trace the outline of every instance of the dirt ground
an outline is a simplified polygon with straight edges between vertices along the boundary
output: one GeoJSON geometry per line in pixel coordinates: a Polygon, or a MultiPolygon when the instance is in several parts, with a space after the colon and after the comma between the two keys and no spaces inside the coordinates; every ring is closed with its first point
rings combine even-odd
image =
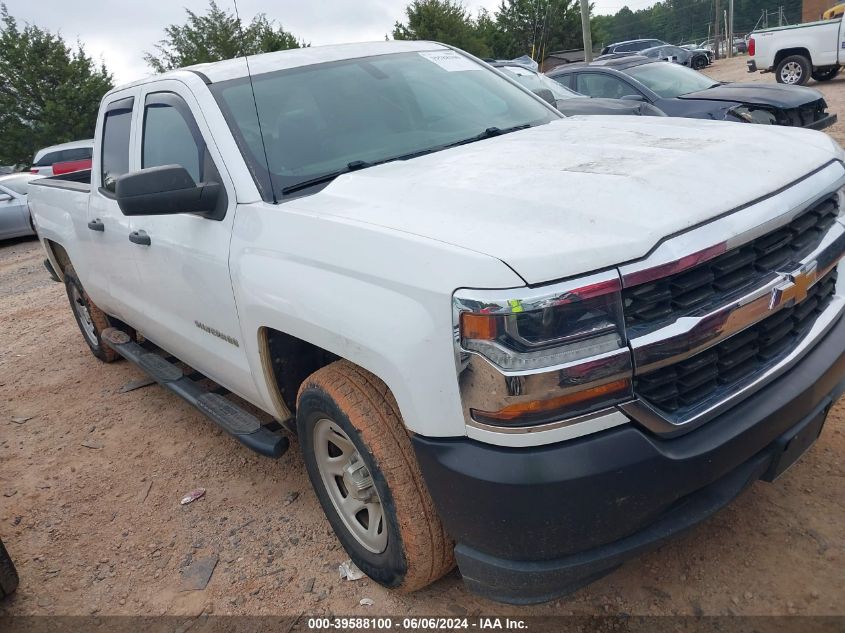
{"type": "MultiPolygon", "coordinates": [[[[0,614],[139,614],[143,615],[256,614],[454,615],[649,614],[845,614],[845,405],[835,408],[819,442],[776,484],[757,483],[726,510],[671,544],[626,564],[622,569],[569,597],[534,607],[513,607],[490,602],[467,593],[457,572],[414,595],[399,595],[366,580],[339,580],[337,568],[347,557],[329,528],[307,479],[296,443],[279,462],[257,456],[218,430],[182,400],[155,385],[121,394],[119,388],[142,374],[126,361],[104,366],[88,352],[70,312],[62,286],[51,282],[41,265],[42,253],[36,240],[20,240],[0,243],[0,534],[20,569],[21,584],[16,596],[0,605],[0,614]],[[205,590],[181,591],[181,569],[215,555],[219,559],[205,590]],[[208,490],[204,498],[183,507],[178,500],[197,486],[208,490]],[[372,598],[373,606],[360,606],[361,598],[372,598]]],[[[710,74],[723,79],[774,82],[772,75],[746,75],[743,59],[719,63],[710,74]]],[[[833,111],[845,114],[845,76],[821,86],[833,111]]],[[[845,118],[831,133],[845,143],[845,118]]]]}

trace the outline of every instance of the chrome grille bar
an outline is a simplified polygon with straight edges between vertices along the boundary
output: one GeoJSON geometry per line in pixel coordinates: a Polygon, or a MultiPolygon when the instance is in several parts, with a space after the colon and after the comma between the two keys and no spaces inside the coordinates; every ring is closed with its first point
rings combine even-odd
{"type": "Polygon", "coordinates": [[[680,361],[699,353],[740,332],[757,322],[802,299],[801,295],[793,295],[792,301],[784,301],[783,289],[793,287],[798,274],[802,275],[803,295],[820,279],[836,266],[845,255],[845,226],[837,221],[829,230],[815,250],[807,256],[790,272],[772,273],[761,279],[762,285],[722,306],[697,316],[683,317],[660,329],[630,340],[635,369],[638,374],[643,374],[680,361]],[[781,301],[772,304],[779,289],[781,301]]]}

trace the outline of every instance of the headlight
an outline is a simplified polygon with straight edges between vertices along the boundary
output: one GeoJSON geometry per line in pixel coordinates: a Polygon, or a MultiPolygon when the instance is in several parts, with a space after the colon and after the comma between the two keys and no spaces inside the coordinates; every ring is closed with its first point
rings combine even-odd
{"type": "Polygon", "coordinates": [[[552,294],[528,299],[517,296],[467,305],[466,301],[460,314],[461,345],[465,350],[477,352],[504,370],[527,370],[563,364],[618,349],[626,344],[622,311],[621,286],[617,276],[608,280],[604,279],[579,287],[556,291],[552,294]]]}
{"type": "Polygon", "coordinates": [[[462,394],[472,419],[489,424],[539,424],[603,408],[631,397],[631,362],[625,334],[620,280],[616,271],[544,288],[503,291],[459,291],[455,294],[456,340],[462,394]],[[484,358],[466,371],[473,358],[484,358]]]}
{"type": "Polygon", "coordinates": [[[743,105],[732,108],[727,113],[745,122],[769,125],[777,125],[777,117],[772,111],[766,108],[753,106],[747,106],[743,105]]]}

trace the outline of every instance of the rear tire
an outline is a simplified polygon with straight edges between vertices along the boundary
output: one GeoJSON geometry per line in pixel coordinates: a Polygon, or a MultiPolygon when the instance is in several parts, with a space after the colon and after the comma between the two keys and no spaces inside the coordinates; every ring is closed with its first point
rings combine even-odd
{"type": "Polygon", "coordinates": [[[373,580],[384,586],[409,593],[433,582],[454,568],[453,543],[445,532],[422,478],[394,397],[386,385],[374,375],[342,359],[320,369],[305,380],[299,391],[297,405],[298,434],[306,468],[318,498],[339,540],[355,564],[373,580]],[[369,530],[370,525],[382,525],[385,532],[369,530]]]}
{"type": "Polygon", "coordinates": [[[835,67],[822,70],[812,71],[812,77],[815,81],[820,82],[828,81],[834,78],[839,74],[840,67],[835,67]]]}
{"type": "Polygon", "coordinates": [[[13,562],[1,540],[0,543],[0,598],[4,598],[15,592],[19,584],[19,580],[17,572],[13,562]]]}
{"type": "Polygon", "coordinates": [[[91,300],[85,291],[72,266],[68,264],[64,270],[64,279],[66,290],[72,311],[85,341],[94,356],[103,362],[109,363],[118,359],[120,355],[102,342],[101,333],[110,326],[108,318],[91,300]]]}
{"type": "Polygon", "coordinates": [[[812,66],[809,60],[803,55],[794,55],[784,58],[778,65],[776,71],[776,79],[778,83],[789,85],[805,85],[810,79],[812,72],[812,66]]]}

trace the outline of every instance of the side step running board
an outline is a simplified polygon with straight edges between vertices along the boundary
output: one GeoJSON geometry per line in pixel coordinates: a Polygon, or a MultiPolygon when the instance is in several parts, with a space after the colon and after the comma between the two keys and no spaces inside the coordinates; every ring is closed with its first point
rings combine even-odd
{"type": "Polygon", "coordinates": [[[148,350],[131,340],[128,334],[116,328],[108,328],[102,332],[102,340],[123,357],[138,366],[157,382],[181,397],[194,406],[224,430],[249,448],[265,456],[277,458],[284,454],[290,445],[287,437],[274,432],[263,426],[257,418],[237,405],[217,393],[206,390],[184,373],[180,368],[159,355],[148,350]]]}

